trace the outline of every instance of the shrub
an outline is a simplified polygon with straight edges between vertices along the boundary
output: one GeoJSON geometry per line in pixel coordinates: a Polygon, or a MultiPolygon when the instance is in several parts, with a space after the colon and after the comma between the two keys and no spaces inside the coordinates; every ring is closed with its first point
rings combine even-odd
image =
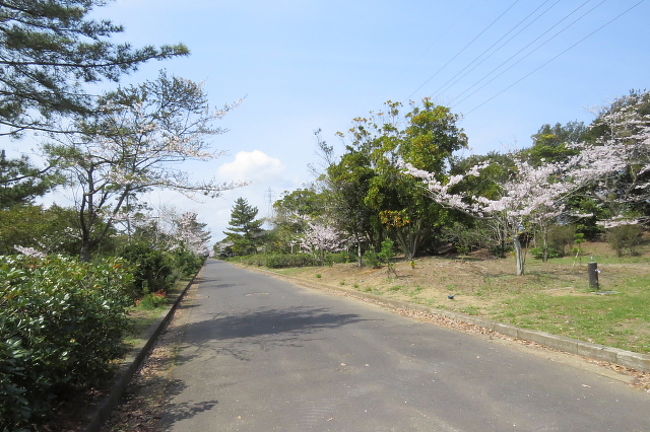
{"type": "Polygon", "coordinates": [[[238,262],[245,264],[260,266],[265,266],[271,268],[296,267],[313,266],[319,265],[317,258],[312,255],[303,253],[295,254],[287,254],[280,253],[276,254],[262,254],[234,257],[228,260],[238,262]]]}
{"type": "MultiPolygon", "coordinates": [[[[237,262],[248,265],[263,266],[270,268],[300,267],[313,266],[318,266],[322,265],[318,257],[311,254],[301,253],[294,254],[282,253],[270,253],[268,254],[259,254],[227,258],[228,261],[237,262]]],[[[331,265],[334,263],[343,263],[351,261],[347,252],[341,252],[339,253],[329,253],[325,254],[324,264],[331,265]]]]}
{"type": "Polygon", "coordinates": [[[392,274],[397,276],[394,265],[393,260],[395,255],[394,250],[394,242],[389,239],[385,239],[381,244],[381,250],[378,255],[379,261],[387,266],[387,274],[389,278],[392,274]]]}
{"type": "Polygon", "coordinates": [[[610,245],[616,252],[619,257],[627,253],[631,255],[637,254],[636,247],[642,242],[642,228],[637,225],[622,225],[610,229],[607,235],[607,239],[610,245]]]}
{"type": "Polygon", "coordinates": [[[84,263],[72,258],[50,256],[42,260],[21,256],[15,257],[1,256],[0,261],[0,400],[0,430],[18,430],[41,419],[48,414],[61,396],[96,383],[110,371],[110,362],[123,354],[121,341],[127,326],[127,308],[133,303],[129,296],[133,280],[132,268],[122,259],[108,259],[93,263],[84,263]]]}
{"type": "Polygon", "coordinates": [[[132,242],[121,247],[118,253],[136,267],[134,288],[132,294],[133,298],[140,298],[151,292],[161,290],[167,290],[175,281],[177,276],[174,272],[174,259],[168,254],[160,250],[153,247],[148,243],[144,242],[132,242]]]}
{"type": "Polygon", "coordinates": [[[173,266],[180,275],[182,277],[191,277],[195,275],[197,271],[201,268],[206,258],[183,248],[178,248],[171,252],[173,260],[173,266]]]}
{"type": "Polygon", "coordinates": [[[548,232],[549,258],[552,258],[551,253],[551,249],[554,249],[556,254],[559,256],[564,256],[567,252],[567,248],[574,243],[576,234],[576,228],[572,225],[557,225],[550,228],[548,232]]]}
{"type": "MultiPolygon", "coordinates": [[[[544,252],[543,248],[539,247],[534,247],[536,248],[531,248],[530,251],[531,255],[536,259],[544,259],[544,252]]],[[[564,253],[562,253],[556,249],[552,247],[547,248],[547,258],[556,258],[564,256],[564,253]]]]}
{"type": "Polygon", "coordinates": [[[378,268],[381,266],[381,262],[379,256],[374,250],[370,249],[365,252],[363,256],[365,265],[374,268],[378,268]]]}
{"type": "Polygon", "coordinates": [[[139,302],[139,306],[140,306],[144,309],[155,309],[163,305],[167,304],[167,298],[164,292],[160,292],[146,294],[139,302]]]}

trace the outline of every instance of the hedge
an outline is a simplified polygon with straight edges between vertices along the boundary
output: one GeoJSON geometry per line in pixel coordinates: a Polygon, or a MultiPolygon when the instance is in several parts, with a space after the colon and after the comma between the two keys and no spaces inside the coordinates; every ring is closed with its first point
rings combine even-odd
{"type": "Polygon", "coordinates": [[[127,328],[127,308],[132,305],[133,268],[124,260],[117,258],[106,259],[95,263],[85,263],[73,258],[50,256],[41,260],[23,256],[0,256],[0,400],[0,430],[4,432],[30,430],[28,425],[38,422],[50,413],[62,396],[97,383],[110,372],[110,362],[123,354],[122,339],[127,328]]]}

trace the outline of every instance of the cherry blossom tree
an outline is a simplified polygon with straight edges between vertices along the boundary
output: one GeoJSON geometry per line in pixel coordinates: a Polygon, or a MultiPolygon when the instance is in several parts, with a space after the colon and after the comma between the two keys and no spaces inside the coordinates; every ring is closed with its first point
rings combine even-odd
{"type": "Polygon", "coordinates": [[[322,264],[325,260],[325,254],[329,252],[337,252],[345,250],[348,240],[342,232],[331,226],[313,222],[309,222],[301,242],[302,249],[315,255],[322,264]]]}
{"type": "Polygon", "coordinates": [[[607,228],[639,222],[648,216],[637,217],[629,210],[634,204],[650,202],[650,114],[642,114],[648,111],[640,108],[648,105],[648,101],[638,97],[622,108],[602,116],[599,121],[607,126],[608,134],[595,142],[569,144],[577,152],[566,161],[532,166],[524,161],[517,161],[515,173],[511,179],[500,185],[501,193],[497,199],[489,199],[482,196],[472,196],[455,191],[467,176],[478,176],[487,165],[481,164],[475,166],[463,175],[454,175],[442,180],[440,174],[419,170],[410,165],[406,165],[406,172],[424,180],[431,197],[440,204],[463,211],[476,217],[495,220],[502,226],[512,242],[515,251],[517,276],[524,274],[525,252],[520,239],[522,233],[532,226],[545,226],[562,215],[567,215],[565,204],[568,197],[576,193],[593,193],[602,200],[616,206],[618,211],[612,218],[600,222],[607,228]]]}
{"type": "Polygon", "coordinates": [[[481,196],[471,196],[453,191],[467,176],[477,176],[489,165],[485,164],[476,165],[464,175],[449,176],[446,182],[438,179],[435,173],[426,172],[407,165],[406,170],[409,174],[423,179],[433,200],[445,206],[457,209],[476,217],[493,220],[500,226],[512,242],[515,253],[517,275],[523,275],[525,270],[525,249],[521,241],[521,236],[529,225],[536,223],[540,224],[558,217],[564,211],[562,200],[576,188],[571,182],[563,181],[560,177],[563,168],[562,164],[550,164],[534,167],[523,161],[516,161],[516,169],[511,179],[500,185],[501,193],[497,199],[491,199],[481,196]]]}
{"type": "Polygon", "coordinates": [[[172,236],[176,244],[198,255],[207,255],[209,252],[208,243],[211,237],[210,233],[206,228],[207,224],[199,222],[197,213],[193,212],[184,212],[181,216],[174,220],[175,225],[175,229],[172,236]]]}
{"type": "Polygon", "coordinates": [[[213,181],[194,181],[178,165],[188,160],[208,161],[220,155],[211,150],[208,137],[225,132],[213,126],[214,121],[220,119],[231,107],[215,110],[209,107],[205,93],[200,85],[188,80],[168,76],[163,72],[156,80],[120,89],[100,98],[95,115],[78,121],[79,133],[59,137],[57,142],[46,146],[47,153],[58,161],[61,169],[67,173],[70,183],[78,187],[77,207],[81,229],[81,257],[87,261],[97,245],[142,193],[155,188],[165,188],[175,190],[190,196],[199,193],[214,198],[234,184],[220,184],[213,181]]]}
{"type": "Polygon", "coordinates": [[[620,225],[637,223],[647,221],[650,201],[650,92],[633,92],[629,95],[621,98],[599,117],[593,127],[597,130],[603,131],[601,137],[594,142],[573,144],[580,152],[568,162],[572,177],[581,183],[591,185],[593,194],[612,208],[613,217],[600,223],[608,228],[620,225]]]}

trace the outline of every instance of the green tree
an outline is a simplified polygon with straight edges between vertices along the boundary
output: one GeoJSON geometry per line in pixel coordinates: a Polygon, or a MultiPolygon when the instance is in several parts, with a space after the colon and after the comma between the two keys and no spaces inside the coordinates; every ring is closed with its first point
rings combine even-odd
{"type": "MultiPolygon", "coordinates": [[[[79,253],[81,243],[79,226],[76,209],[70,208],[64,208],[55,206],[45,209],[40,206],[26,205],[16,205],[8,209],[0,209],[0,254],[15,254],[14,245],[32,247],[47,253],[60,253],[68,255],[75,255],[79,253]]],[[[106,241],[98,245],[98,249],[104,250],[111,249],[112,245],[106,241]]]]}
{"type": "Polygon", "coordinates": [[[584,140],[589,128],[582,122],[574,121],[563,124],[557,123],[554,125],[546,124],[542,125],[536,134],[532,135],[533,145],[529,148],[523,151],[524,156],[529,162],[535,166],[539,166],[545,163],[554,162],[564,162],[570,157],[578,153],[577,149],[572,149],[569,145],[573,143],[577,143],[584,140]]]}
{"type": "Polygon", "coordinates": [[[285,192],[280,200],[275,201],[273,205],[275,214],[272,222],[274,227],[271,231],[266,233],[265,245],[271,249],[290,252],[295,251],[300,239],[304,233],[307,226],[307,221],[319,218],[323,215],[326,208],[326,194],[318,192],[310,188],[304,188],[289,192],[285,192]]]}
{"type": "Polygon", "coordinates": [[[371,167],[370,159],[366,154],[350,149],[348,153],[344,154],[339,162],[330,166],[327,171],[329,207],[331,213],[330,218],[336,221],[339,228],[350,234],[357,247],[357,258],[359,266],[363,266],[363,247],[366,242],[372,245],[376,244],[381,234],[381,227],[376,213],[365,201],[369,191],[371,182],[376,174],[371,167]]]}
{"type": "Polygon", "coordinates": [[[352,141],[349,150],[363,154],[369,159],[374,175],[370,180],[367,194],[363,203],[373,210],[383,225],[396,239],[402,250],[409,259],[415,256],[432,234],[444,224],[448,213],[444,208],[430,200],[420,180],[404,174],[401,165],[404,161],[418,168],[436,172],[443,176],[452,158],[453,152],[467,146],[467,138],[461,128],[457,127],[458,115],[454,114],[446,107],[435,104],[425,98],[420,105],[412,104],[409,112],[401,114],[402,104],[390,101],[386,102],[386,110],[372,114],[367,118],[357,118],[350,134],[352,141]]]}
{"type": "Polygon", "coordinates": [[[0,64],[2,68],[0,89],[0,135],[18,134],[27,129],[62,131],[52,123],[57,115],[84,114],[91,112],[91,97],[84,90],[81,84],[98,82],[105,79],[117,81],[122,74],[134,71],[142,63],[152,59],[163,59],[189,53],[184,45],[167,45],[157,48],[149,45],[135,50],[129,43],[115,44],[109,39],[114,35],[123,31],[122,27],[107,20],[94,20],[88,17],[95,13],[94,8],[107,4],[105,0],[6,0],[0,2],[0,64]]]}
{"type": "Polygon", "coordinates": [[[231,217],[229,223],[228,231],[224,231],[228,239],[233,243],[232,250],[236,255],[244,255],[256,253],[257,247],[260,243],[263,232],[262,225],[264,221],[255,219],[258,213],[258,209],[248,203],[246,199],[241,197],[236,200],[231,212],[231,217]]]}
{"type": "Polygon", "coordinates": [[[6,157],[5,150],[0,150],[0,208],[6,209],[18,204],[30,204],[35,197],[43,195],[61,182],[61,177],[55,174],[48,174],[49,168],[41,169],[34,167],[26,156],[14,159],[9,159],[6,157]]]}

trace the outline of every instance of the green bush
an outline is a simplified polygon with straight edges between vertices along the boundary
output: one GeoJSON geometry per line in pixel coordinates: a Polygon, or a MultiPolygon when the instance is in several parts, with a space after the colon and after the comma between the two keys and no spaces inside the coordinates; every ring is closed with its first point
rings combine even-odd
{"type": "Polygon", "coordinates": [[[642,240],[642,228],[638,225],[622,225],[610,229],[607,235],[607,239],[610,245],[616,252],[619,257],[627,253],[631,255],[636,255],[637,253],[636,247],[640,245],[642,240]]]}
{"type": "MultiPolygon", "coordinates": [[[[544,252],[543,248],[539,247],[534,247],[536,248],[531,248],[530,251],[531,255],[536,259],[544,259],[544,252]]],[[[547,248],[547,258],[556,258],[564,256],[564,253],[562,253],[556,249],[552,247],[547,248]]]]}
{"type": "Polygon", "coordinates": [[[345,251],[344,252],[330,253],[326,254],[326,261],[333,264],[336,263],[346,263],[356,261],[356,256],[345,251]]]}
{"type": "Polygon", "coordinates": [[[135,277],[135,281],[132,294],[133,298],[140,298],[151,292],[161,290],[166,290],[174,283],[178,276],[174,270],[175,264],[174,259],[167,253],[153,247],[149,243],[143,242],[133,242],[122,246],[117,254],[136,266],[135,277]]]}
{"type": "Polygon", "coordinates": [[[0,401],[0,431],[20,430],[48,415],[62,396],[96,383],[110,371],[110,361],[120,357],[123,353],[121,341],[127,326],[127,308],[133,303],[129,295],[133,282],[133,269],[122,259],[108,259],[93,263],[84,263],[72,258],[50,256],[42,260],[21,256],[16,257],[0,256],[0,401]]]}
{"type": "Polygon", "coordinates": [[[394,242],[389,239],[385,239],[381,244],[381,250],[378,256],[381,263],[387,265],[387,274],[390,278],[391,274],[397,276],[393,260],[395,256],[394,247],[394,242]]]}
{"type": "Polygon", "coordinates": [[[167,299],[163,292],[159,292],[157,293],[150,293],[145,295],[139,302],[139,306],[145,309],[151,310],[167,304],[167,299]]]}
{"type": "MultiPolygon", "coordinates": [[[[569,246],[570,246],[574,243],[576,236],[576,228],[572,225],[557,225],[550,228],[548,232],[548,239],[549,249],[553,249],[561,256],[565,255],[569,246]]],[[[551,252],[549,251],[549,259],[551,252]]]]}
{"type": "MultiPolygon", "coordinates": [[[[303,267],[323,265],[316,256],[304,253],[291,254],[285,253],[270,253],[268,254],[260,254],[232,257],[227,259],[228,261],[237,262],[248,265],[261,266],[272,268],[303,267]]],[[[342,263],[349,262],[350,258],[348,252],[342,252],[338,253],[329,253],[325,255],[325,264],[331,265],[335,263],[342,263]]]]}
{"type": "Polygon", "coordinates": [[[379,255],[374,250],[370,249],[364,253],[363,257],[364,261],[364,265],[374,268],[379,268],[381,265],[381,261],[379,255]]]}
{"type": "Polygon", "coordinates": [[[174,261],[173,265],[177,272],[183,277],[191,277],[195,275],[197,271],[201,268],[206,258],[197,254],[196,254],[184,248],[178,248],[170,253],[174,261]]]}

